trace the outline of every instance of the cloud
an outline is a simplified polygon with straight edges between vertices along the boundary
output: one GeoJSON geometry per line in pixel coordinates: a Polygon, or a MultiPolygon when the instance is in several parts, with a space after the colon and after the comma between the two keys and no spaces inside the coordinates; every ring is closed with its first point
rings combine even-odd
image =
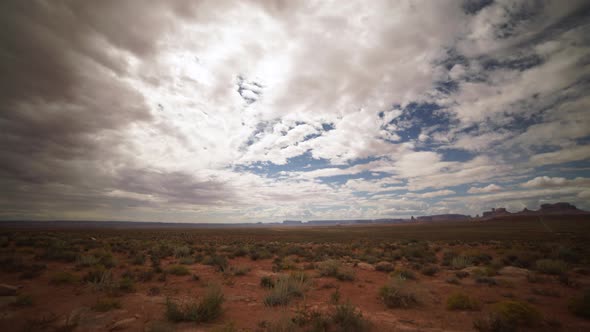
{"type": "Polygon", "coordinates": [[[554,152],[541,153],[534,155],[530,158],[530,162],[535,165],[538,166],[556,164],[560,164],[568,162],[582,160],[586,160],[590,158],[590,145],[583,145],[581,146],[577,146],[564,148],[554,152]]]}
{"type": "Polygon", "coordinates": [[[521,184],[521,187],[528,188],[540,188],[563,187],[575,187],[590,186],[590,178],[584,178],[580,177],[573,179],[568,179],[561,177],[556,177],[540,176],[521,184]]]}
{"type": "Polygon", "coordinates": [[[588,99],[588,4],[584,1],[545,1],[538,3],[511,0],[474,2],[441,1],[395,2],[387,1],[335,3],[267,1],[173,1],[29,2],[9,0],[0,4],[3,88],[0,92],[0,218],[213,221],[274,221],[285,216],[310,218],[375,217],[447,211],[473,211],[483,204],[471,197],[472,206],[456,202],[457,186],[495,183],[467,190],[479,199],[495,200],[518,193],[530,198],[526,205],[540,200],[537,194],[589,204],[580,179],[590,159],[588,99]],[[563,178],[565,187],[548,184],[563,178]],[[552,174],[552,179],[536,180],[544,174],[552,174]],[[513,185],[534,178],[520,186],[513,185]]]}
{"type": "Polygon", "coordinates": [[[488,186],[482,187],[471,187],[467,192],[471,194],[475,194],[488,193],[502,191],[504,188],[495,184],[489,184],[488,186]]]}
{"type": "Polygon", "coordinates": [[[406,194],[405,197],[427,198],[433,198],[443,196],[447,196],[456,194],[456,192],[452,190],[444,189],[446,190],[441,190],[423,193],[421,194],[415,194],[409,193],[411,194],[406,194]]]}

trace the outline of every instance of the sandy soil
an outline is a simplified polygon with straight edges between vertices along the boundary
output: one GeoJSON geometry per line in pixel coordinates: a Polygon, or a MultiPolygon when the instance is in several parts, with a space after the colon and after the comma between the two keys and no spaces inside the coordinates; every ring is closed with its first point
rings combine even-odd
{"type": "MultiPolygon", "coordinates": [[[[210,324],[179,323],[172,326],[178,331],[206,331],[225,326],[232,321],[238,330],[255,331],[262,321],[273,321],[294,315],[297,310],[305,308],[328,312],[333,309],[329,299],[336,286],[341,292],[341,303],[348,301],[358,307],[374,325],[376,331],[473,331],[473,320],[485,316],[492,304],[505,299],[517,299],[530,302],[543,313],[546,321],[559,322],[562,331],[590,331],[590,322],[573,316],[567,309],[568,300],[579,293],[582,287],[590,285],[589,277],[580,275],[575,277],[581,288],[573,288],[561,285],[554,277],[546,276],[542,283],[529,283],[524,275],[501,275],[494,277],[501,283],[496,286],[478,284],[471,278],[462,279],[460,285],[449,284],[444,280],[454,275],[455,271],[442,269],[434,276],[426,276],[416,273],[418,280],[412,281],[422,302],[422,306],[412,309],[389,309],[380,301],[378,294],[380,287],[388,283],[390,276],[384,272],[364,270],[355,266],[356,280],[352,282],[317,276],[317,271],[306,270],[313,278],[313,286],[303,298],[294,301],[286,307],[266,307],[263,302],[267,290],[260,286],[260,277],[279,275],[272,272],[272,259],[253,261],[248,258],[230,259],[230,265],[250,266],[251,270],[246,275],[227,277],[210,266],[199,264],[187,265],[191,273],[199,276],[201,280],[196,281],[190,276],[180,276],[168,275],[166,281],[137,282],[135,292],[120,296],[121,308],[101,314],[90,309],[102,295],[85,284],[57,286],[50,284],[50,276],[57,271],[69,271],[80,276],[84,275],[85,271],[76,270],[73,264],[47,263],[47,269],[39,277],[29,280],[20,280],[17,274],[0,273],[0,283],[23,286],[18,293],[31,295],[35,305],[28,307],[18,307],[8,303],[11,299],[5,296],[0,305],[0,331],[22,331],[30,319],[57,316],[55,322],[63,323],[69,316],[79,315],[80,321],[75,331],[109,331],[117,321],[126,320],[120,330],[144,331],[164,320],[165,304],[167,298],[179,300],[202,297],[208,283],[213,282],[221,284],[226,299],[222,317],[210,324]],[[449,295],[459,291],[468,294],[481,301],[482,307],[480,311],[450,311],[446,309],[446,301],[449,295]],[[551,289],[559,293],[559,297],[538,296],[532,293],[532,289],[551,289]],[[150,289],[156,287],[161,291],[158,295],[150,295],[150,289]]],[[[113,269],[118,275],[135,266],[120,266],[113,269]]],[[[175,263],[173,259],[162,261],[162,267],[175,263]]],[[[399,261],[396,267],[400,267],[405,263],[399,261]]],[[[560,328],[552,327],[545,330],[555,330],[560,328]]]]}

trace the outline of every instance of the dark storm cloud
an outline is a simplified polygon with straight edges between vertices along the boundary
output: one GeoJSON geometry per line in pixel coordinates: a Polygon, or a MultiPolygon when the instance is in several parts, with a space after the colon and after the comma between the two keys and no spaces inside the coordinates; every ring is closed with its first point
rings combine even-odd
{"type": "Polygon", "coordinates": [[[181,172],[165,173],[149,170],[125,169],[117,174],[116,187],[120,189],[139,194],[148,195],[153,195],[164,198],[169,202],[176,203],[187,203],[214,204],[221,201],[230,201],[233,197],[228,197],[227,188],[222,182],[210,180],[200,181],[195,180],[192,176],[181,172]]]}
{"type": "MultiPolygon", "coordinates": [[[[139,56],[149,56],[151,46],[146,36],[156,34],[157,30],[150,31],[148,22],[138,21],[133,29],[124,29],[123,23],[130,25],[131,8],[120,8],[111,6],[112,2],[84,2],[86,7],[81,6],[82,2],[7,1],[2,3],[0,11],[2,55],[0,66],[4,83],[0,91],[2,146],[7,163],[2,163],[3,171],[10,171],[10,160],[21,162],[20,157],[27,156],[36,164],[47,158],[47,164],[52,164],[52,159],[67,160],[93,156],[100,144],[94,135],[110,130],[115,131],[135,121],[149,121],[151,116],[141,95],[131,90],[118,79],[118,74],[126,70],[126,62],[113,48],[134,53],[139,56]]],[[[19,167],[26,168],[26,162],[19,167]]]]}
{"type": "Polygon", "coordinates": [[[193,2],[177,1],[165,4],[157,1],[8,1],[0,3],[0,70],[2,74],[0,94],[0,180],[4,199],[0,205],[5,214],[18,215],[24,211],[55,208],[82,209],[134,200],[130,198],[103,197],[104,193],[119,186],[142,192],[155,191],[176,202],[197,202],[204,199],[208,204],[222,196],[209,191],[218,190],[220,185],[210,182],[195,183],[187,174],[150,174],[132,171],[133,162],[119,156],[119,148],[125,147],[126,142],[121,132],[131,124],[153,123],[153,116],[143,96],[122,80],[129,69],[129,55],[148,62],[157,48],[158,37],[171,29],[173,21],[189,18],[197,13],[193,2]]]}

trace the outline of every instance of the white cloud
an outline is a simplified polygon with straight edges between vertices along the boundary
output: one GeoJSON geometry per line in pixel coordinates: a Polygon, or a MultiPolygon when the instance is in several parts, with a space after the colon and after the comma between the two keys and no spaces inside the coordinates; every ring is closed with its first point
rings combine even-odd
{"type": "Polygon", "coordinates": [[[590,145],[583,145],[581,146],[577,146],[565,148],[557,151],[553,152],[542,153],[534,155],[530,158],[530,163],[536,166],[539,166],[555,164],[559,164],[572,161],[585,160],[590,158],[590,145]]]}
{"type": "Polygon", "coordinates": [[[538,177],[523,184],[519,191],[506,184],[535,176],[535,167],[590,160],[588,109],[590,105],[585,78],[590,74],[587,23],[560,24],[586,2],[546,1],[530,15],[520,15],[528,2],[499,0],[470,16],[462,11],[459,1],[400,1],[342,2],[205,1],[141,6],[141,15],[129,15],[134,6],[105,1],[83,14],[65,4],[51,12],[51,4],[37,8],[56,24],[36,23],[34,14],[11,13],[28,20],[8,20],[36,48],[7,46],[8,61],[25,49],[46,55],[44,38],[29,38],[31,21],[47,28],[42,34],[59,40],[59,51],[48,53],[49,69],[30,75],[20,63],[12,76],[22,86],[49,94],[20,99],[11,89],[4,95],[17,106],[0,115],[0,128],[12,130],[1,138],[4,148],[0,175],[2,206],[19,215],[57,216],[63,211],[69,217],[199,221],[275,221],[285,217],[367,217],[447,211],[459,206],[455,197],[446,197],[434,205],[427,199],[457,194],[448,187],[495,182],[485,187],[470,187],[465,210],[480,208],[483,200],[502,201],[522,195],[537,201],[544,197],[588,198],[586,178],[538,177]],[[406,106],[430,102],[441,107],[433,117],[406,106]],[[77,78],[71,91],[54,80],[53,71],[77,78]],[[290,162],[291,158],[312,155],[309,168],[290,162]],[[456,89],[439,92],[441,82],[456,83],[456,89]],[[53,100],[60,93],[77,95],[73,100],[53,100]],[[47,197],[61,192],[52,209],[47,197]],[[468,151],[468,157],[452,155],[455,149],[468,151]],[[356,175],[338,182],[325,178],[356,175]],[[87,210],[74,203],[82,196],[87,210]],[[64,21],[71,25],[67,30],[57,24],[64,21]],[[30,207],[22,197],[34,197],[30,207]],[[22,155],[10,154],[24,146],[22,155]],[[520,65],[529,59],[536,65],[520,65]],[[364,179],[370,174],[381,179],[364,179]],[[84,118],[80,114],[101,116],[84,118]],[[437,119],[447,116],[449,123],[437,119]]]}
{"type": "Polygon", "coordinates": [[[488,186],[482,187],[471,187],[467,192],[471,194],[477,194],[486,193],[497,192],[503,190],[503,188],[502,187],[495,184],[489,184],[488,186]]]}
{"type": "Polygon", "coordinates": [[[431,198],[443,196],[447,196],[455,194],[456,192],[452,190],[444,189],[446,190],[441,190],[429,192],[419,194],[415,194],[411,193],[403,196],[408,197],[413,198],[411,197],[420,198],[431,198]]]}
{"type": "Polygon", "coordinates": [[[556,177],[540,176],[521,184],[521,187],[528,188],[539,188],[562,187],[577,187],[590,186],[590,178],[584,178],[580,177],[573,179],[568,179],[561,177],[556,177]]]}

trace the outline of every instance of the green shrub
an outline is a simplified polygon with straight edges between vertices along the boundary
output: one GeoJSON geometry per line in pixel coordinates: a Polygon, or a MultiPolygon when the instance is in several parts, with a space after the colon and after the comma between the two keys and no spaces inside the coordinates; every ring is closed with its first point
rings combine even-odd
{"type": "Polygon", "coordinates": [[[198,302],[192,302],[181,305],[168,299],[166,303],[166,315],[167,319],[174,322],[187,321],[191,321],[199,323],[209,322],[214,320],[220,316],[222,312],[222,305],[224,301],[224,297],[220,287],[210,285],[204,297],[198,302]]]}
{"type": "MultiPolygon", "coordinates": [[[[274,332],[296,332],[298,329],[297,323],[288,317],[284,316],[279,319],[271,322],[267,321],[260,321],[257,326],[261,329],[255,331],[274,332]]],[[[321,331],[323,330],[318,330],[321,331]]]]}
{"type": "Polygon", "coordinates": [[[378,271],[385,272],[390,272],[394,270],[394,266],[392,263],[388,262],[379,262],[375,265],[375,269],[378,271]]]}
{"type": "Polygon", "coordinates": [[[178,262],[183,265],[191,265],[195,263],[195,259],[193,257],[187,256],[188,257],[184,257],[180,258],[178,262]]]}
{"type": "Polygon", "coordinates": [[[59,240],[55,240],[49,243],[45,251],[41,256],[41,258],[55,261],[72,262],[76,260],[77,254],[69,244],[63,241],[59,240]]]}
{"type": "Polygon", "coordinates": [[[453,251],[445,251],[444,253],[443,251],[442,263],[440,263],[444,266],[451,266],[452,262],[453,259],[458,256],[458,253],[457,253],[453,251]]]}
{"type": "Polygon", "coordinates": [[[561,296],[559,292],[555,290],[549,289],[544,289],[532,288],[532,293],[536,295],[549,297],[553,297],[557,298],[561,296]]]}
{"type": "Polygon", "coordinates": [[[32,296],[24,294],[21,294],[17,296],[15,301],[14,304],[16,306],[23,307],[28,306],[32,306],[33,304],[33,300],[32,296]]]}
{"type": "Polygon", "coordinates": [[[544,259],[535,261],[535,269],[542,273],[554,275],[559,275],[565,273],[568,269],[567,265],[564,261],[558,260],[544,259]]]}
{"type": "Polygon", "coordinates": [[[152,280],[155,274],[153,270],[139,270],[136,277],[138,282],[147,282],[152,280]]]}
{"type": "Polygon", "coordinates": [[[476,283],[485,284],[492,286],[498,285],[498,283],[496,279],[492,277],[480,276],[482,277],[476,277],[475,279],[476,283]]]}
{"type": "Polygon", "coordinates": [[[382,301],[387,307],[392,308],[409,308],[414,307],[420,304],[417,296],[412,290],[407,287],[406,283],[402,281],[398,281],[382,287],[379,292],[379,296],[382,301]]]}
{"type": "Polygon", "coordinates": [[[347,267],[343,267],[339,261],[335,260],[327,260],[317,264],[317,268],[319,271],[320,276],[334,277],[335,278],[342,281],[352,281],[356,279],[355,274],[353,269],[347,267]]]}
{"type": "Polygon", "coordinates": [[[250,251],[249,255],[251,260],[255,261],[261,259],[268,259],[272,258],[272,253],[265,249],[258,249],[250,251]]]}
{"type": "Polygon", "coordinates": [[[462,256],[458,256],[451,259],[451,267],[458,270],[471,266],[472,266],[473,263],[471,258],[470,257],[462,256]]]}
{"type": "Polygon", "coordinates": [[[131,262],[133,265],[137,265],[139,266],[144,265],[146,260],[146,256],[143,254],[138,254],[134,256],[133,256],[131,260],[131,262]]]}
{"type": "Polygon", "coordinates": [[[333,304],[338,304],[340,302],[341,294],[339,290],[339,288],[337,288],[332,294],[331,292],[330,298],[330,302],[333,304]]]}
{"type": "Polygon", "coordinates": [[[460,285],[458,284],[460,284],[460,280],[456,277],[450,277],[446,279],[446,282],[450,284],[460,285]]]}
{"type": "Polygon", "coordinates": [[[434,252],[430,251],[426,243],[409,243],[409,244],[401,248],[401,255],[411,262],[432,263],[436,262],[436,257],[434,252]]]}
{"type": "Polygon", "coordinates": [[[214,256],[210,256],[206,257],[203,261],[203,264],[212,266],[216,268],[217,270],[222,272],[226,270],[228,268],[229,264],[227,259],[225,256],[213,255],[214,256]]]}
{"type": "Polygon", "coordinates": [[[569,311],[575,315],[586,319],[590,319],[590,288],[581,295],[573,298],[569,303],[568,307],[569,311]]]}
{"type": "Polygon", "coordinates": [[[264,304],[267,306],[287,305],[293,298],[302,297],[304,294],[310,287],[310,281],[306,274],[301,273],[296,274],[292,274],[288,276],[282,276],[277,279],[274,286],[264,300],[264,304]]]}
{"type": "Polygon", "coordinates": [[[523,251],[525,250],[517,251],[512,250],[506,253],[502,259],[502,261],[505,265],[509,265],[524,268],[530,268],[540,256],[538,253],[533,253],[529,251],[523,251]]]}
{"type": "Polygon", "coordinates": [[[226,273],[231,275],[238,276],[242,276],[247,274],[251,269],[250,267],[246,266],[231,266],[227,269],[226,273]]]}
{"type": "Polygon", "coordinates": [[[335,311],[332,317],[332,322],[339,327],[336,330],[346,332],[362,332],[371,330],[371,325],[369,321],[365,319],[360,311],[356,307],[349,303],[344,304],[335,306],[335,311]]]}
{"type": "Polygon", "coordinates": [[[542,321],[542,316],[539,311],[528,303],[514,300],[510,300],[504,301],[498,303],[493,306],[490,322],[492,327],[497,326],[503,327],[506,329],[515,329],[520,326],[531,327],[538,325],[542,321]]]}
{"type": "Polygon", "coordinates": [[[416,276],[414,272],[410,270],[405,269],[401,269],[392,273],[392,276],[402,280],[416,280],[416,276]]]}
{"type": "Polygon", "coordinates": [[[181,265],[173,265],[169,267],[168,266],[167,272],[173,275],[182,276],[188,275],[191,273],[190,272],[185,266],[181,265]]]}
{"type": "Polygon", "coordinates": [[[297,265],[294,259],[289,257],[284,257],[282,258],[278,257],[273,261],[272,270],[274,272],[278,272],[282,270],[290,270],[297,269],[297,265]]]}
{"type": "Polygon", "coordinates": [[[177,258],[186,257],[191,255],[192,251],[192,250],[190,247],[186,246],[181,246],[179,247],[175,247],[173,250],[174,256],[177,258]]]}
{"type": "Polygon", "coordinates": [[[46,265],[42,264],[30,264],[32,265],[27,265],[23,266],[23,270],[19,276],[19,279],[32,279],[37,277],[41,275],[42,271],[46,269],[46,265]]]}
{"type": "Polygon", "coordinates": [[[543,277],[542,279],[539,274],[535,272],[529,272],[528,274],[527,272],[526,278],[529,283],[538,283],[542,281],[543,281],[543,277]]]}
{"type": "Polygon", "coordinates": [[[490,267],[483,267],[481,268],[477,268],[472,271],[474,277],[492,277],[497,275],[498,274],[496,270],[490,267]]]}
{"type": "Polygon", "coordinates": [[[430,276],[434,276],[439,270],[437,266],[433,265],[427,265],[421,269],[421,273],[424,275],[430,276]]]}
{"type": "Polygon", "coordinates": [[[508,301],[503,301],[493,306],[493,312],[497,313],[501,318],[511,322],[517,323],[518,325],[529,326],[534,326],[542,320],[542,315],[537,309],[525,302],[513,300],[508,301]]]}
{"type": "Polygon", "coordinates": [[[93,255],[78,255],[76,259],[76,266],[80,268],[86,267],[90,267],[99,264],[99,260],[93,255]]]}
{"type": "Polygon", "coordinates": [[[124,292],[130,293],[135,291],[135,284],[133,279],[129,277],[123,277],[119,282],[119,290],[120,290],[124,292]]]}
{"type": "Polygon", "coordinates": [[[452,295],[447,299],[447,310],[476,310],[480,308],[478,301],[469,297],[470,296],[460,293],[456,293],[452,295]]]}
{"type": "Polygon", "coordinates": [[[320,311],[306,308],[304,308],[296,310],[295,315],[291,320],[295,324],[300,327],[307,327],[306,331],[328,331],[330,323],[330,319],[325,314],[320,311]]]}
{"type": "Polygon", "coordinates": [[[105,250],[100,250],[96,252],[95,251],[95,255],[98,260],[98,264],[102,265],[107,268],[111,268],[116,266],[118,263],[117,259],[116,259],[112,253],[112,252],[105,250]]]}
{"type": "Polygon", "coordinates": [[[92,307],[93,310],[100,312],[106,312],[114,309],[118,309],[121,308],[121,304],[119,300],[112,298],[101,298],[97,300],[97,301],[92,307]]]}
{"type": "Polygon", "coordinates": [[[261,278],[260,285],[265,288],[270,288],[274,287],[275,284],[273,279],[269,276],[264,276],[261,278]]]}
{"type": "Polygon", "coordinates": [[[579,249],[575,248],[563,247],[563,246],[556,249],[555,255],[558,259],[563,260],[570,263],[578,263],[584,255],[583,254],[579,249]]]}
{"type": "Polygon", "coordinates": [[[55,285],[72,284],[76,283],[80,281],[80,279],[78,276],[66,271],[62,271],[55,273],[50,279],[50,283],[55,285]]]}

